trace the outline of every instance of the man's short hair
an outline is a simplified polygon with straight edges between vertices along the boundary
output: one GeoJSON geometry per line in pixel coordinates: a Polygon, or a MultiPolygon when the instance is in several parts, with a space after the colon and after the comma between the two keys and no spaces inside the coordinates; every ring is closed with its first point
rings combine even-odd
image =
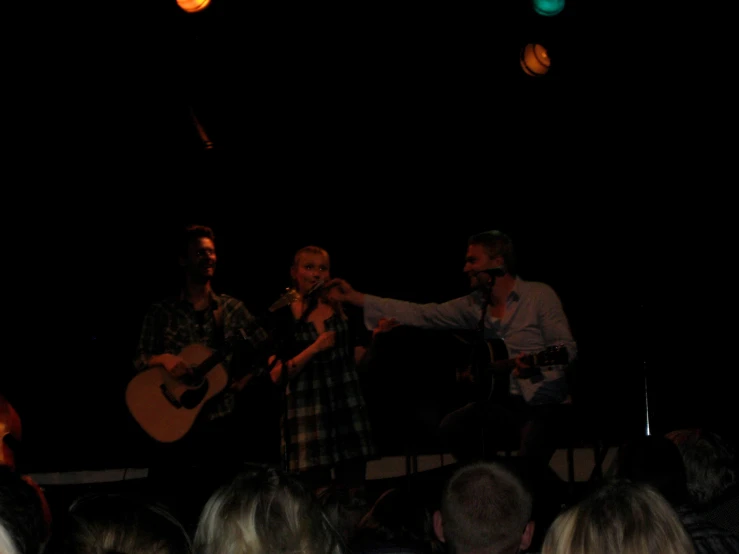
{"type": "Polygon", "coordinates": [[[516,277],[516,264],[513,244],[509,236],[496,229],[471,235],[468,239],[468,245],[474,244],[483,246],[487,254],[492,258],[499,256],[503,258],[506,271],[513,276],[516,277]]]}
{"type": "Polygon", "coordinates": [[[479,462],[459,468],[451,477],[444,487],[440,508],[445,540],[453,552],[479,551],[488,552],[504,552],[516,548],[521,542],[526,526],[531,519],[533,503],[532,496],[517,475],[499,463],[493,462],[479,462]]]}
{"type": "Polygon", "coordinates": [[[210,227],[202,225],[187,225],[182,231],[179,243],[179,254],[183,257],[187,255],[188,247],[192,241],[201,238],[207,238],[215,243],[215,236],[213,231],[210,227]]]}

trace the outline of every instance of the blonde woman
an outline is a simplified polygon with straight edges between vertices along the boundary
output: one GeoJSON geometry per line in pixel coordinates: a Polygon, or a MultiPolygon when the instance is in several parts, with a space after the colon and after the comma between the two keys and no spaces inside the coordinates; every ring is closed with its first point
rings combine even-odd
{"type": "MultiPolygon", "coordinates": [[[[375,454],[370,422],[357,371],[357,362],[367,353],[365,348],[371,340],[359,319],[351,322],[340,303],[330,300],[322,285],[330,279],[330,259],[327,251],[314,245],[296,251],[290,273],[296,294],[294,302],[274,312],[275,320],[271,326],[280,348],[277,354],[279,360],[271,372],[272,381],[284,387],[287,412],[283,427],[282,451],[287,450],[290,471],[301,473],[302,478],[317,490],[332,483],[331,470],[335,473],[336,484],[354,490],[361,490],[365,477],[367,460],[375,454]]],[[[384,324],[382,331],[392,328],[392,324],[384,324]]]]}
{"type": "Polygon", "coordinates": [[[558,516],[547,531],[540,554],[695,554],[694,547],[677,514],[666,500],[651,486],[623,480],[614,480],[605,484],[578,504],[558,516]]]}

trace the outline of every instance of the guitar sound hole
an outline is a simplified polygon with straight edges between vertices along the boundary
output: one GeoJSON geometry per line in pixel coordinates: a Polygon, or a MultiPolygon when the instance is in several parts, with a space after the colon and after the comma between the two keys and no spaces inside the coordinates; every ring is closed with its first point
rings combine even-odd
{"type": "Polygon", "coordinates": [[[186,390],[181,396],[180,401],[181,405],[189,410],[199,405],[205,396],[210,385],[206,379],[198,388],[186,390]]]}
{"type": "Polygon", "coordinates": [[[191,387],[199,387],[204,383],[204,378],[200,376],[193,374],[186,374],[179,378],[180,382],[186,386],[191,387]]]}

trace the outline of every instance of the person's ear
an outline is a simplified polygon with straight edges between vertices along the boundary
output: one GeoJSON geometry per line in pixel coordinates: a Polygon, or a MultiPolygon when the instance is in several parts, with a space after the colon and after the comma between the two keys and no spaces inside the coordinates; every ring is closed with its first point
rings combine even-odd
{"type": "Polygon", "coordinates": [[[443,526],[442,517],[440,511],[436,510],[433,515],[433,524],[434,532],[439,541],[445,542],[443,531],[443,526]]]}
{"type": "Polygon", "coordinates": [[[531,545],[534,533],[535,525],[534,521],[529,521],[526,526],[523,533],[521,541],[520,548],[523,551],[529,548],[530,544],[531,545]]]}

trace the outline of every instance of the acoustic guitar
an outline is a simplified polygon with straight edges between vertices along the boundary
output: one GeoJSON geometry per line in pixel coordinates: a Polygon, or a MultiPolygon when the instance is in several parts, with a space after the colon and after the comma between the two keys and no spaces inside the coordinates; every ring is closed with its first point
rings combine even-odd
{"type": "MultiPolygon", "coordinates": [[[[513,371],[517,366],[515,358],[510,358],[506,344],[500,339],[487,339],[483,341],[479,340],[472,342],[470,361],[462,368],[457,370],[457,382],[472,385],[472,396],[479,401],[497,401],[508,395],[510,391],[510,380],[514,378],[526,401],[531,402],[544,384],[546,380],[542,372],[549,366],[569,364],[569,353],[564,345],[553,345],[539,352],[525,355],[522,360],[529,368],[521,370],[514,376],[513,371]]],[[[470,344],[468,340],[456,335],[458,339],[470,344]]]]}
{"type": "Polygon", "coordinates": [[[181,377],[174,377],[162,366],[152,367],[139,373],[128,383],[125,393],[125,399],[129,412],[144,431],[155,440],[165,443],[175,442],[183,437],[189,432],[206,403],[224,391],[229,382],[229,375],[222,363],[238,342],[247,340],[245,331],[241,330],[239,334],[227,339],[226,344],[222,349],[215,351],[201,344],[192,344],[184,348],[177,354],[189,364],[191,372],[181,377]]]}
{"type": "MultiPolygon", "coordinates": [[[[239,342],[247,340],[247,333],[241,328],[237,334],[226,340],[225,346],[219,350],[215,351],[201,344],[192,344],[184,348],[177,354],[188,363],[191,370],[189,374],[179,377],[173,377],[164,367],[158,366],[150,368],[139,373],[128,383],[125,393],[125,399],[128,410],[139,425],[148,435],[159,442],[170,443],[180,440],[189,432],[206,404],[224,391],[230,380],[229,374],[222,363],[239,342]]],[[[296,300],[299,296],[295,290],[290,288],[269,308],[271,312],[296,300]]],[[[256,318],[250,327],[254,328],[263,325],[263,318],[256,318]]],[[[261,370],[247,375],[247,380],[261,373],[261,370]]]]}

